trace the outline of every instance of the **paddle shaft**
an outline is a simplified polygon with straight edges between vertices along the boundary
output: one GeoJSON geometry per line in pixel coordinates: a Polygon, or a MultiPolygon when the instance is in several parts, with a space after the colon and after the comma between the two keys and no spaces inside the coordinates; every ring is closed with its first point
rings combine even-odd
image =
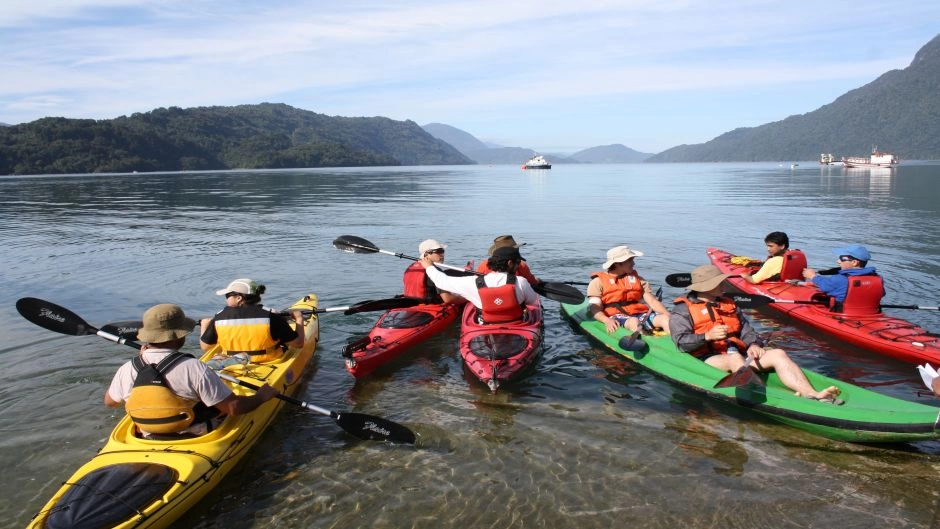
{"type": "MultiPolygon", "coordinates": [[[[340,416],[338,413],[328,410],[307,402],[279,393],[275,397],[281,400],[336,419],[340,416]]],[[[244,387],[257,391],[261,388],[260,386],[250,383],[221,372],[217,372],[219,377],[232,383],[244,387]]]]}

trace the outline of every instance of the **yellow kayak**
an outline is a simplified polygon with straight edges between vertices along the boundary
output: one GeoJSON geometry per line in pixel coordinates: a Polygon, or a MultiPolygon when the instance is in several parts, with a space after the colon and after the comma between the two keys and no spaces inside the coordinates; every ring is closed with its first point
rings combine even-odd
{"type": "MultiPolygon", "coordinates": [[[[136,436],[133,421],[125,415],[111,433],[106,444],[95,457],[76,471],[31,521],[30,528],[159,528],[168,527],[216,486],[238,463],[258,440],[284,404],[283,399],[272,399],[250,413],[226,418],[214,431],[199,437],[167,441],[148,440],[136,436]]],[[[225,373],[257,387],[267,382],[285,396],[295,394],[316,348],[319,337],[319,321],[315,312],[318,300],[314,294],[308,294],[296,302],[290,309],[305,311],[306,340],[302,349],[290,349],[279,359],[259,364],[236,364],[225,367],[225,373]]],[[[202,360],[208,361],[221,352],[217,346],[204,353],[202,360]]],[[[233,384],[235,394],[251,394],[252,390],[233,384]]]]}

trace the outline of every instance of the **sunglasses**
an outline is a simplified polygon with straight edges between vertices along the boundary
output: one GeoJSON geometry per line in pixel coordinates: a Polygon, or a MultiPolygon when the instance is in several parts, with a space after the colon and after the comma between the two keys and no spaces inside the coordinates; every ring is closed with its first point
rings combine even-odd
{"type": "Polygon", "coordinates": [[[844,256],[839,256],[838,260],[841,262],[845,262],[857,260],[859,260],[851,256],[843,255],[844,256]]]}
{"type": "Polygon", "coordinates": [[[435,250],[430,250],[425,253],[429,254],[444,254],[446,250],[442,249],[433,249],[435,250]]]}
{"type": "Polygon", "coordinates": [[[243,294],[234,292],[230,292],[225,294],[225,298],[227,299],[234,296],[243,296],[243,294]]]}

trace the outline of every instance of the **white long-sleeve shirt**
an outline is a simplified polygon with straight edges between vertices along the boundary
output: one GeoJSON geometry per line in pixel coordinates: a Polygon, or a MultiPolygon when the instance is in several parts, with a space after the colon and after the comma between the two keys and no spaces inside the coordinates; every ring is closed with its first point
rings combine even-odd
{"type": "MultiPolygon", "coordinates": [[[[449,276],[435,267],[430,267],[425,270],[428,276],[438,288],[464,297],[478,309],[482,310],[482,301],[476,283],[477,276],[449,276]]],[[[538,302],[538,295],[525,278],[517,276],[515,287],[516,298],[523,307],[538,302]]],[[[508,275],[502,272],[489,272],[484,277],[484,283],[489,287],[501,286],[506,284],[508,275]]]]}

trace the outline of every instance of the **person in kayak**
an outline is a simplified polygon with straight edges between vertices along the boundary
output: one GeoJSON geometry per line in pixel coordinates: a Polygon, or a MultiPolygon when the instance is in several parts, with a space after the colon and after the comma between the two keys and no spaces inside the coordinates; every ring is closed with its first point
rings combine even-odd
{"type": "MultiPolygon", "coordinates": [[[[876,269],[867,265],[871,257],[870,253],[863,245],[853,244],[843,248],[834,249],[833,253],[838,256],[839,273],[831,275],[824,275],[811,268],[804,269],[803,276],[806,280],[803,284],[814,285],[835,301],[831,309],[836,312],[842,312],[842,305],[845,301],[849,290],[850,284],[849,278],[859,276],[878,276],[876,269]]],[[[879,280],[861,288],[869,292],[861,292],[860,298],[867,298],[866,305],[871,305],[876,309],[885,293],[883,286],[879,280]]]]}
{"type": "MultiPolygon", "coordinates": [[[[420,261],[416,261],[406,268],[403,277],[404,288],[403,292],[404,296],[424,299],[426,304],[439,304],[443,303],[460,304],[466,301],[460,296],[437,288],[427,275],[420,261]]],[[[444,263],[446,245],[434,239],[427,239],[420,243],[418,249],[422,258],[427,257],[434,263],[444,263]]]]}
{"type": "Polygon", "coordinates": [[[222,416],[248,413],[277,395],[277,391],[266,383],[254,395],[246,396],[235,395],[219,376],[204,363],[190,355],[178,352],[197,323],[188,317],[178,305],[161,304],[152,307],[143,313],[143,324],[137,336],[143,343],[138,357],[119,367],[104,397],[104,404],[111,408],[124,405],[143,437],[153,439],[191,437],[208,433],[222,416]],[[152,378],[145,381],[145,373],[152,378]]]}
{"type": "Polygon", "coordinates": [[[761,266],[759,270],[753,274],[740,274],[741,277],[750,283],[757,284],[769,280],[779,280],[784,266],[784,254],[789,250],[789,239],[785,232],[776,231],[768,234],[764,239],[768,255],[768,257],[761,266]]]}
{"type": "Polygon", "coordinates": [[[784,350],[778,348],[766,349],[757,333],[731,299],[723,296],[723,281],[731,274],[723,274],[718,267],[710,264],[697,267],[691,273],[692,283],[687,287],[688,295],[678,298],[670,315],[669,325],[673,341],[680,350],[693,355],[710,365],[727,372],[735,372],[745,364],[744,355],[750,356],[759,371],[776,371],[782,383],[798,395],[816,400],[823,400],[837,404],[842,402],[836,399],[841,391],[834,385],[819,391],[812,386],[802,371],[784,350]]]}
{"type": "Polygon", "coordinates": [[[653,293],[649,283],[635,271],[635,257],[644,256],[643,252],[632,249],[626,245],[615,247],[607,251],[607,260],[602,267],[605,271],[593,273],[587,288],[588,312],[591,317],[604,324],[608,333],[614,333],[620,326],[634,332],[642,326],[648,329],[656,327],[668,331],[669,314],[665,306],[653,293]]]}
{"type": "Polygon", "coordinates": [[[305,338],[303,314],[294,310],[291,315],[295,321],[296,329],[291,327],[284,318],[263,307],[260,303],[265,286],[247,278],[241,278],[233,281],[215,294],[225,296],[226,306],[213,317],[201,320],[200,325],[201,332],[200,346],[204,352],[218,343],[226,354],[231,355],[242,353],[247,354],[253,363],[270,361],[280,357],[287,346],[298,348],[303,346],[305,338]]]}
{"type": "MultiPolygon", "coordinates": [[[[490,272],[489,259],[497,248],[504,247],[509,247],[519,249],[527,243],[517,243],[514,239],[512,235],[502,235],[495,238],[493,243],[488,250],[488,258],[482,261],[478,266],[476,271],[485,274],[490,272]]],[[[539,285],[540,280],[534,276],[525,260],[520,255],[521,261],[516,268],[515,275],[526,278],[531,286],[539,285]]]]}
{"type": "Polygon", "coordinates": [[[420,262],[425,269],[426,273],[438,288],[460,295],[475,306],[479,310],[483,323],[504,323],[523,319],[525,306],[538,303],[538,295],[525,277],[516,277],[515,272],[522,259],[517,248],[510,246],[497,247],[488,261],[491,272],[481,276],[449,276],[434,266],[434,261],[428,256],[423,256],[420,262]]]}

